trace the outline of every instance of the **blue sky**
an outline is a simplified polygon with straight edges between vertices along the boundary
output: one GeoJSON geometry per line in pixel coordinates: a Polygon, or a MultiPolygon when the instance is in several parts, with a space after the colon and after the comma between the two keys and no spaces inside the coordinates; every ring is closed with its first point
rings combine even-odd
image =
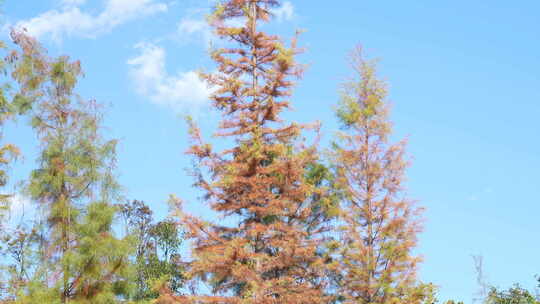
{"type": "MultiPolygon", "coordinates": [[[[455,299],[470,303],[476,288],[472,255],[482,255],[488,282],[504,288],[517,281],[530,289],[535,286],[534,276],[540,273],[540,245],[538,241],[540,205],[540,144],[538,140],[540,108],[540,39],[540,2],[529,0],[514,2],[494,0],[464,1],[402,1],[344,0],[331,2],[299,0],[285,3],[276,13],[279,17],[268,29],[290,38],[297,28],[306,30],[299,43],[307,49],[298,59],[309,66],[295,93],[294,111],[286,114],[286,118],[304,122],[321,121],[323,125],[323,146],[330,141],[337,124],[330,108],[337,102],[337,86],[350,72],[346,64],[346,54],[359,42],[371,57],[380,58],[380,74],[389,81],[396,138],[409,137],[408,153],[414,159],[408,175],[409,195],[427,208],[425,227],[418,250],[425,260],[421,267],[421,279],[440,285],[440,300],[455,299]]],[[[189,112],[197,117],[205,134],[211,134],[218,116],[207,108],[207,89],[193,74],[198,69],[214,69],[205,51],[212,37],[203,21],[212,1],[203,0],[6,0],[3,7],[5,25],[25,26],[47,46],[51,55],[67,54],[82,61],[86,77],[80,81],[79,94],[109,104],[106,122],[108,136],[120,139],[118,173],[127,197],[146,201],[161,216],[166,215],[168,194],[174,193],[188,201],[189,211],[207,216],[206,208],[198,203],[191,185],[193,181],[184,171],[190,166],[190,158],[182,153],[187,149],[186,127],[181,117],[189,112]]],[[[25,156],[13,167],[14,180],[23,180],[35,163],[36,143],[24,120],[5,129],[6,140],[18,143],[25,156]]]]}

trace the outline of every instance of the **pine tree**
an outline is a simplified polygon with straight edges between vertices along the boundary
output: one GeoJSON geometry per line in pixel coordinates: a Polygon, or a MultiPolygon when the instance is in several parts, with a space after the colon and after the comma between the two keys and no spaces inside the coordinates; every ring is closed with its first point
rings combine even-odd
{"type": "MultiPolygon", "coordinates": [[[[122,280],[128,270],[126,257],[131,249],[130,241],[115,238],[112,231],[112,224],[116,210],[110,203],[117,198],[118,186],[113,176],[116,140],[105,141],[100,134],[102,119],[99,104],[79,98],[74,90],[81,73],[80,63],[65,56],[50,59],[39,48],[26,49],[25,55],[32,56],[34,64],[25,69],[20,69],[17,79],[26,98],[33,99],[35,106],[31,114],[31,124],[37,135],[40,145],[39,167],[32,171],[28,185],[28,193],[35,202],[44,218],[41,239],[41,265],[27,289],[17,300],[21,303],[32,303],[32,299],[41,298],[43,303],[69,303],[109,303],[115,299],[116,294],[124,292],[129,284],[122,280]]],[[[13,34],[16,43],[26,43],[30,38],[19,32],[13,34]]]]}
{"type": "MultiPolygon", "coordinates": [[[[310,203],[319,190],[313,181],[309,182],[305,171],[316,161],[315,149],[304,147],[300,140],[301,132],[305,127],[294,123],[286,124],[279,115],[289,108],[293,78],[301,76],[302,68],[293,60],[298,51],[295,38],[291,47],[285,47],[278,37],[259,31],[257,26],[271,19],[271,9],[280,4],[274,0],[230,0],[218,5],[209,19],[217,35],[236,46],[217,48],[210,53],[218,66],[218,73],[202,74],[210,86],[217,89],[211,96],[214,106],[223,116],[217,136],[235,144],[231,148],[221,152],[214,152],[211,146],[202,140],[200,132],[192,121],[191,133],[194,143],[189,152],[199,160],[196,186],[205,191],[205,199],[211,208],[225,218],[238,220],[237,225],[216,225],[185,214],[182,218],[188,233],[194,240],[190,275],[209,283],[213,295],[176,298],[177,301],[191,303],[325,303],[325,283],[322,276],[323,260],[317,253],[324,227],[308,230],[306,223],[313,221],[316,211],[310,203]],[[243,25],[234,26],[240,19],[243,25]]],[[[170,295],[163,295],[161,303],[174,301],[170,295]]]]}
{"type": "Polygon", "coordinates": [[[388,119],[389,108],[385,83],[377,79],[375,62],[367,60],[363,57],[362,51],[359,46],[352,54],[351,61],[355,74],[354,78],[344,84],[341,94],[341,100],[336,112],[344,130],[338,134],[340,141],[334,145],[333,162],[336,168],[337,182],[344,196],[341,217],[341,243],[334,244],[340,255],[333,266],[339,274],[338,292],[344,303],[417,303],[426,299],[433,289],[432,285],[420,284],[416,278],[417,265],[421,259],[411,253],[417,242],[417,234],[420,230],[420,210],[405,196],[403,186],[404,175],[408,162],[405,157],[404,141],[393,144],[389,143],[391,125],[388,119]]]}

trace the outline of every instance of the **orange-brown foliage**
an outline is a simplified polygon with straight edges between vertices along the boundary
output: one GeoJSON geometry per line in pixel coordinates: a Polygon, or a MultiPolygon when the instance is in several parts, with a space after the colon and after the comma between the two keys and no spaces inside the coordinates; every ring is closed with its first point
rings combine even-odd
{"type": "Polygon", "coordinates": [[[376,78],[375,63],[364,60],[360,47],[352,55],[352,66],[357,76],[343,86],[341,101],[337,113],[346,131],[339,133],[340,143],[335,147],[334,162],[337,168],[337,181],[343,190],[345,199],[342,208],[342,242],[339,246],[340,258],[333,266],[342,277],[339,283],[339,294],[345,298],[345,303],[416,303],[424,298],[425,285],[419,284],[416,280],[416,268],[420,259],[411,252],[417,242],[417,234],[421,229],[419,214],[420,210],[402,194],[404,173],[408,163],[404,158],[404,141],[394,144],[389,144],[388,137],[391,131],[388,115],[387,93],[385,84],[376,78]]]}
{"type": "Polygon", "coordinates": [[[317,158],[314,149],[304,148],[298,141],[303,125],[287,124],[280,119],[281,112],[289,108],[293,78],[301,76],[302,69],[293,59],[298,50],[294,40],[290,48],[285,47],[277,37],[258,31],[257,25],[271,18],[270,9],[280,4],[274,0],[230,0],[218,6],[209,20],[217,35],[238,46],[233,48],[219,48],[212,51],[211,56],[218,63],[218,73],[202,75],[215,90],[212,98],[214,107],[222,112],[223,116],[217,136],[234,140],[234,147],[220,153],[214,152],[209,144],[204,143],[196,126],[192,123],[191,134],[195,143],[188,152],[199,160],[199,167],[211,173],[209,179],[198,173],[197,185],[206,193],[206,201],[213,210],[223,215],[238,218],[238,225],[229,227],[204,222],[192,216],[182,215],[182,221],[194,243],[190,275],[194,278],[203,278],[211,287],[213,295],[205,296],[194,295],[182,299],[187,303],[285,303],[290,304],[324,303],[324,283],[322,279],[322,261],[316,253],[321,230],[306,232],[305,224],[312,212],[307,199],[318,190],[304,180],[305,168],[317,158]],[[236,28],[237,17],[245,23],[236,28]]]}

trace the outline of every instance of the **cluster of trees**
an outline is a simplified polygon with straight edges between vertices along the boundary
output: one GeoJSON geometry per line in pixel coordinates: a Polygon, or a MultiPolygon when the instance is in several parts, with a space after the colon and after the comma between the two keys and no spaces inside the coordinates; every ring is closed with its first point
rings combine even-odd
{"type": "MultiPolygon", "coordinates": [[[[336,114],[342,126],[331,149],[323,153],[316,143],[308,144],[303,136],[306,132],[317,132],[318,125],[303,125],[283,120],[280,115],[290,107],[293,86],[302,73],[302,67],[294,60],[298,51],[295,37],[288,47],[276,36],[260,31],[260,24],[270,21],[272,8],[279,5],[278,0],[227,0],[217,5],[207,20],[224,43],[210,52],[219,72],[200,75],[215,89],[211,96],[212,106],[223,115],[215,135],[230,146],[218,152],[205,140],[195,121],[187,119],[192,142],[188,152],[195,160],[194,170],[195,186],[204,193],[204,203],[227,221],[208,222],[182,211],[182,200],[172,197],[172,213],[166,220],[155,222],[150,206],[136,200],[126,202],[115,179],[116,140],[104,138],[102,132],[102,109],[98,102],[81,98],[74,90],[82,73],[80,63],[65,56],[51,58],[37,42],[22,31],[12,31],[13,46],[0,64],[6,77],[0,94],[0,125],[19,117],[27,117],[39,143],[40,156],[23,189],[36,210],[35,217],[14,227],[7,227],[5,216],[0,220],[0,249],[4,261],[0,266],[0,303],[306,303],[436,303],[436,285],[419,281],[416,274],[420,258],[413,253],[421,226],[421,209],[404,194],[402,182],[408,164],[404,142],[391,143],[386,84],[377,78],[375,63],[365,58],[360,47],[350,55],[353,77],[343,85],[336,114]],[[187,256],[180,255],[182,248],[189,248],[187,256]]],[[[483,300],[487,303],[539,303],[539,299],[516,285],[506,292],[492,288],[483,300]]],[[[0,186],[8,185],[9,165],[20,154],[15,146],[5,143],[0,149],[0,186]]],[[[6,215],[13,194],[0,195],[0,206],[6,215]]]]}
{"type": "MultiPolygon", "coordinates": [[[[11,36],[16,48],[8,51],[2,66],[8,78],[2,90],[2,117],[6,120],[21,115],[27,116],[39,142],[40,156],[22,191],[32,200],[35,217],[21,222],[14,227],[5,225],[6,211],[0,223],[0,248],[4,262],[0,274],[0,296],[6,303],[113,303],[118,299],[151,299],[159,296],[149,284],[168,275],[172,290],[177,290],[184,279],[179,254],[182,239],[179,227],[170,220],[155,222],[149,207],[138,201],[122,203],[114,173],[116,140],[105,140],[101,134],[102,114],[98,103],[78,97],[74,90],[81,73],[80,63],[65,56],[50,58],[36,41],[22,32],[13,31],[11,36]],[[115,233],[114,219],[124,219],[124,232],[115,233]]],[[[2,183],[6,186],[9,161],[19,152],[12,144],[2,147],[5,156],[3,160],[2,183]]],[[[3,194],[3,211],[9,210],[10,194],[3,194]]]]}

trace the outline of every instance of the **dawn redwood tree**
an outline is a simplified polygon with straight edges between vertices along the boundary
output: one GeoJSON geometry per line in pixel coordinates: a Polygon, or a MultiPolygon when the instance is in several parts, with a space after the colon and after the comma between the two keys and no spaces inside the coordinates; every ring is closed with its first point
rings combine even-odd
{"type": "MultiPolygon", "coordinates": [[[[10,209],[10,198],[13,196],[5,191],[5,187],[8,183],[9,177],[8,171],[11,163],[21,153],[15,145],[3,142],[0,146],[0,231],[0,256],[6,248],[2,248],[9,246],[7,239],[9,236],[8,230],[4,223],[7,214],[10,209]]],[[[0,140],[3,140],[3,130],[6,123],[14,117],[13,104],[10,100],[10,87],[12,80],[9,74],[10,61],[3,57],[0,57],[0,75],[8,75],[7,79],[2,78],[2,82],[0,85],[0,140]]],[[[7,289],[5,280],[2,276],[2,269],[0,266],[0,299],[2,296],[3,290],[7,289]]],[[[0,50],[3,51],[7,49],[3,41],[0,41],[0,50]]]]}
{"type": "MultiPolygon", "coordinates": [[[[4,143],[0,147],[0,188],[4,188],[8,182],[8,169],[11,162],[19,155],[20,151],[14,144],[4,143]]],[[[14,114],[13,103],[10,103],[6,85],[9,86],[9,82],[0,85],[0,139],[2,139],[2,129],[7,121],[13,118],[14,114]]],[[[10,199],[11,195],[3,192],[0,195],[0,230],[3,226],[3,217],[9,208],[10,199]]],[[[6,67],[7,63],[4,59],[0,59],[0,73],[6,73],[7,69],[6,67]]],[[[0,42],[0,49],[4,48],[2,42],[0,42]]]]}
{"type": "MultiPolygon", "coordinates": [[[[12,162],[21,154],[16,145],[9,143],[3,143],[0,147],[0,187],[1,191],[0,196],[0,255],[4,258],[0,264],[0,299],[13,299],[19,289],[26,284],[36,262],[33,249],[36,241],[36,231],[26,222],[19,222],[16,227],[5,226],[4,221],[10,210],[10,206],[13,202],[13,194],[3,190],[9,180],[8,171],[12,162]]],[[[6,123],[15,120],[20,116],[26,114],[31,108],[34,99],[32,94],[28,94],[28,89],[33,87],[39,77],[37,74],[31,75],[27,72],[40,67],[40,59],[37,53],[41,50],[34,39],[18,39],[15,48],[8,47],[4,42],[0,40],[0,49],[2,53],[0,60],[0,73],[1,77],[0,94],[0,140],[3,139],[3,129],[6,123]],[[20,86],[17,82],[25,84],[20,86]]],[[[17,39],[17,34],[11,38],[17,39]]],[[[9,214],[10,218],[14,214],[9,214]]]]}
{"type": "Polygon", "coordinates": [[[80,63],[65,56],[50,58],[23,32],[13,32],[14,43],[25,46],[22,53],[13,53],[14,57],[27,56],[31,57],[30,65],[20,67],[15,75],[25,99],[33,100],[34,106],[30,114],[32,126],[40,143],[39,167],[32,172],[28,182],[28,194],[38,205],[44,220],[42,225],[37,227],[43,232],[40,242],[41,265],[25,291],[17,299],[18,303],[33,303],[37,297],[44,303],[111,303],[118,293],[124,292],[128,283],[121,279],[127,275],[127,256],[131,247],[129,241],[117,239],[113,234],[112,225],[116,210],[112,203],[118,196],[118,186],[114,177],[116,140],[104,140],[100,134],[102,119],[100,105],[93,101],[88,101],[77,96],[74,90],[81,73],[80,63]]]}
{"type": "MultiPolygon", "coordinates": [[[[16,119],[18,115],[25,114],[30,108],[32,104],[32,99],[24,96],[24,87],[20,92],[15,84],[20,75],[26,70],[32,69],[34,63],[39,66],[39,62],[34,59],[32,50],[39,50],[35,41],[31,39],[27,39],[17,44],[23,56],[12,56],[17,52],[13,49],[8,48],[4,41],[0,41],[0,51],[5,52],[0,59],[0,75],[2,75],[0,87],[0,140],[3,136],[3,128],[8,121],[16,119]]],[[[9,143],[3,143],[0,147],[0,188],[6,187],[8,180],[8,170],[10,165],[20,154],[18,147],[9,143]]],[[[11,194],[3,192],[0,195],[0,233],[6,228],[2,226],[4,213],[9,209],[11,194]]],[[[36,79],[32,77],[26,77],[24,80],[30,87],[36,79]]]]}
{"type": "Polygon", "coordinates": [[[404,140],[393,145],[389,141],[391,125],[388,119],[389,108],[385,83],[377,79],[375,62],[364,59],[360,46],[351,54],[351,64],[356,76],[343,85],[337,115],[342,125],[343,131],[338,133],[339,142],[334,144],[333,162],[336,169],[337,181],[344,198],[341,215],[341,243],[334,244],[340,256],[333,264],[339,275],[338,292],[344,303],[375,303],[379,304],[394,303],[415,303],[425,300],[433,289],[432,285],[420,284],[416,278],[417,265],[421,259],[411,253],[417,242],[417,233],[421,230],[420,219],[421,208],[417,208],[403,193],[403,185],[404,175],[408,162],[405,157],[404,140]]]}
{"type": "Polygon", "coordinates": [[[278,37],[258,30],[259,25],[271,19],[271,9],[280,5],[277,0],[229,0],[217,5],[209,20],[217,35],[225,40],[226,46],[212,50],[211,56],[218,65],[218,72],[202,75],[215,90],[211,97],[214,107],[223,113],[217,136],[232,144],[231,148],[216,153],[210,145],[204,142],[197,127],[191,122],[191,133],[194,143],[188,152],[198,159],[197,185],[205,194],[205,200],[214,211],[231,221],[238,220],[235,225],[220,225],[203,221],[193,216],[183,215],[182,221],[193,240],[192,257],[189,273],[192,278],[200,278],[210,286],[212,294],[175,298],[166,294],[161,297],[161,303],[179,302],[192,303],[285,303],[289,304],[326,303],[325,284],[322,275],[324,261],[317,252],[325,227],[309,228],[305,225],[313,220],[315,211],[311,206],[313,195],[321,190],[306,175],[308,167],[316,161],[316,150],[303,146],[300,135],[305,126],[284,122],[280,117],[281,113],[289,108],[293,79],[301,75],[302,69],[293,58],[298,52],[295,38],[290,47],[286,47],[278,37]]]}

